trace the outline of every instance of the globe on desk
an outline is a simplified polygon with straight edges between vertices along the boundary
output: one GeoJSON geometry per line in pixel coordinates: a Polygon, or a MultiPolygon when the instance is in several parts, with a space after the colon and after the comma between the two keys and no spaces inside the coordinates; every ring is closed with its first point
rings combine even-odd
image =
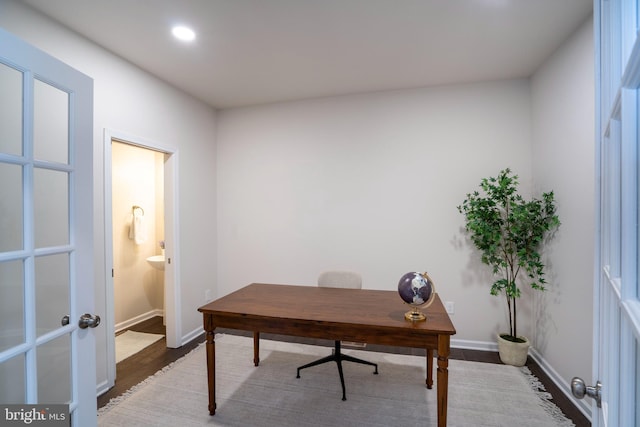
{"type": "Polygon", "coordinates": [[[407,304],[412,306],[412,310],[405,313],[405,319],[412,321],[426,321],[426,316],[418,309],[427,307],[433,302],[436,293],[434,285],[431,279],[426,272],[422,273],[418,272],[410,272],[403,275],[400,279],[398,285],[398,292],[402,300],[407,304]]]}

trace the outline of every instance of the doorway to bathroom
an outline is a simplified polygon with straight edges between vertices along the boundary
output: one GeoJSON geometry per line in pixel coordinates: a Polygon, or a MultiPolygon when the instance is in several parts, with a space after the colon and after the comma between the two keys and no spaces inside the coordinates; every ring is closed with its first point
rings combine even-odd
{"type": "MultiPolygon", "coordinates": [[[[146,139],[105,129],[104,141],[105,153],[105,226],[106,292],[107,380],[110,386],[115,383],[116,365],[120,352],[116,352],[116,335],[140,323],[158,316],[163,317],[167,347],[176,348],[181,346],[178,281],[176,210],[177,151],[146,139]]],[[[134,338],[134,343],[141,341],[134,338]]]]}

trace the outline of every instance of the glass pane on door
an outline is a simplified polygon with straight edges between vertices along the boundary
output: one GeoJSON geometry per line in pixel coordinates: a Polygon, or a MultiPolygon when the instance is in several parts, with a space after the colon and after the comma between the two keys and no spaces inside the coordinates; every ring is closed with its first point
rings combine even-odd
{"type": "Polygon", "coordinates": [[[0,189],[0,252],[16,251],[23,248],[23,201],[22,188],[23,184],[22,175],[22,166],[13,164],[0,163],[0,180],[1,184],[0,189]]]}
{"type": "Polygon", "coordinates": [[[53,403],[67,403],[71,401],[71,341],[69,335],[64,335],[36,348],[37,350],[38,390],[38,399],[40,402],[53,403]]]}
{"type": "Polygon", "coordinates": [[[22,86],[23,76],[21,72],[10,67],[4,64],[0,63],[0,98],[2,101],[0,104],[0,152],[15,155],[22,155],[22,113],[23,109],[22,86]]]}
{"type": "Polygon", "coordinates": [[[56,171],[44,169],[34,169],[34,206],[35,248],[54,246],[60,246],[69,244],[69,190],[68,173],[61,171],[56,171]]]}
{"type": "Polygon", "coordinates": [[[25,377],[25,358],[24,353],[0,363],[0,402],[8,404],[22,404],[26,402],[25,377]]]}
{"type": "Polygon", "coordinates": [[[34,81],[34,159],[68,164],[69,140],[69,95],[63,91],[39,80],[34,81]]]}
{"type": "MultiPolygon", "coordinates": [[[[22,260],[15,261],[6,261],[0,263],[0,352],[14,346],[25,342],[24,311],[24,264],[22,260]]],[[[2,383],[3,378],[0,374],[0,383],[2,383]]]]}
{"type": "Polygon", "coordinates": [[[55,255],[36,257],[35,262],[36,319],[37,337],[61,327],[62,318],[66,315],[70,314],[70,294],[69,283],[70,279],[69,262],[69,255],[65,253],[55,255]]]}

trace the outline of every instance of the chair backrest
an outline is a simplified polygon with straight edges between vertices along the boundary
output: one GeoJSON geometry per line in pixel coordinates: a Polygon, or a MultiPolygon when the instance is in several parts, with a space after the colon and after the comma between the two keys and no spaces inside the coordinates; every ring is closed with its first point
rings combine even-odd
{"type": "Polygon", "coordinates": [[[361,289],[362,285],[362,277],[357,273],[349,271],[327,271],[322,273],[321,273],[318,279],[318,286],[321,287],[346,288],[357,289],[361,289]]]}

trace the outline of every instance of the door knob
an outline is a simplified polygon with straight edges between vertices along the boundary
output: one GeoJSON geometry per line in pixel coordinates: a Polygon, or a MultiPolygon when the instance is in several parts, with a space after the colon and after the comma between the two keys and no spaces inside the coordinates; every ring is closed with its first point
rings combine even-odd
{"type": "Polygon", "coordinates": [[[86,313],[81,316],[78,324],[81,329],[85,329],[89,327],[93,328],[97,327],[100,323],[101,318],[97,315],[93,315],[86,313]]]}
{"type": "Polygon", "coordinates": [[[65,315],[61,320],[61,325],[64,326],[68,325],[70,321],[70,319],[68,315],[65,315]]]}
{"type": "Polygon", "coordinates": [[[587,396],[595,399],[598,407],[601,408],[601,394],[602,384],[598,380],[595,386],[586,386],[585,382],[579,377],[574,377],[571,382],[571,387],[572,393],[576,398],[581,399],[586,395],[587,396]]]}

